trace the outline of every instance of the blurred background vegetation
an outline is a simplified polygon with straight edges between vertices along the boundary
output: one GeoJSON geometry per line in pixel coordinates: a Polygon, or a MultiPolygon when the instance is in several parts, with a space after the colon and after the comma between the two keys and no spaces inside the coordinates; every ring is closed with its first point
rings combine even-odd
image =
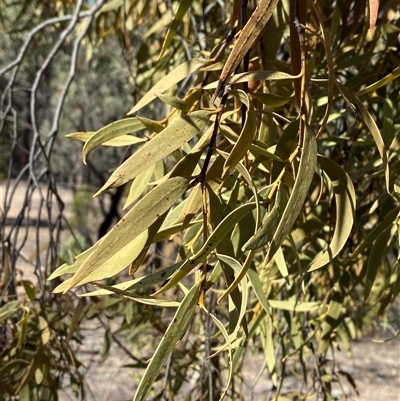
{"type": "MultiPolygon", "coordinates": [[[[0,392],[5,400],[57,400],[61,388],[69,387],[78,398],[86,397],[85,368],[78,352],[88,328],[104,330],[104,344],[100,360],[107,361],[112,344],[117,344],[130,360],[128,368],[143,369],[172,317],[168,310],[139,303],[123,302],[117,297],[78,298],[79,290],[64,295],[51,293],[61,280],[47,281],[51,273],[63,263],[73,263],[74,257],[94,244],[122,217],[128,189],[120,186],[93,200],[92,196],[107,180],[111,172],[132,154],[138,146],[101,146],[89,156],[86,167],[82,162],[81,143],[64,138],[67,133],[93,132],[122,117],[161,79],[180,64],[190,59],[215,57],[222,43],[228,50],[235,33],[233,23],[240,1],[224,2],[218,0],[182,1],[190,9],[180,19],[178,28],[163,56],[159,57],[169,27],[180,2],[156,0],[51,0],[29,1],[0,0],[1,38],[0,92],[1,100],[0,142],[1,218],[0,392]],[[63,197],[66,189],[71,195],[68,205],[63,197]]],[[[341,315],[329,344],[332,350],[341,342],[350,351],[351,341],[379,329],[391,337],[398,335],[400,278],[399,250],[400,88],[399,78],[400,52],[400,7],[396,0],[380,1],[376,30],[369,31],[369,4],[366,0],[317,1],[308,4],[318,10],[330,35],[336,77],[365,103],[379,128],[388,153],[392,194],[384,193],[385,179],[381,160],[371,137],[355,112],[339,97],[328,101],[325,84],[317,82],[327,76],[326,50],[319,39],[320,27],[312,10],[307,17],[307,71],[313,79],[308,82],[309,105],[321,119],[327,102],[332,101],[331,114],[319,145],[330,150],[325,154],[348,172],[355,186],[358,207],[354,227],[340,261],[324,274],[315,275],[309,286],[327,303],[340,292],[341,315]],[[392,73],[398,74],[386,84],[367,89],[392,73]],[[347,258],[361,243],[365,244],[358,259],[347,258]],[[365,297],[365,286],[369,286],[369,297],[365,297]]],[[[194,321],[184,347],[178,346],[158,381],[160,386],[151,399],[166,399],[193,385],[192,399],[219,399],[208,390],[207,371],[199,361],[204,353],[202,338],[211,332],[202,319],[194,321]],[[185,381],[197,375],[201,377],[200,386],[185,381]]],[[[277,368],[272,372],[269,355],[265,361],[269,377],[285,375],[285,367],[303,380],[310,373],[316,395],[332,400],[332,384],[338,379],[325,354],[318,356],[316,367],[304,362],[301,351],[286,367],[284,360],[298,349],[289,329],[293,316],[288,311],[278,311],[269,341],[273,341],[277,368]]],[[[281,0],[253,55],[254,68],[290,71],[289,29],[287,22],[289,1],[281,0]]],[[[149,272],[175,262],[177,246],[156,243],[150,247],[139,272],[149,272]]],[[[335,218],[327,203],[301,228],[311,238],[325,228],[320,215],[335,218]]],[[[171,109],[158,98],[139,113],[146,118],[162,121],[171,109]]],[[[300,286],[297,282],[291,289],[277,283],[269,292],[271,298],[294,299],[300,286]]],[[[167,93],[182,98],[199,78],[189,75],[167,93]]],[[[296,108],[289,84],[277,94],[292,100],[278,111],[284,117],[292,116],[296,108]]],[[[300,316],[298,326],[304,342],[312,332],[314,322],[300,316]]],[[[222,66],[199,75],[207,82],[217,80],[222,66]]],[[[161,178],[181,154],[174,154],[153,178],[161,178]]],[[[265,353],[267,340],[261,336],[252,338],[256,350],[265,353]]],[[[226,362],[222,357],[212,358],[213,371],[224,371],[226,362]]],[[[109,286],[126,279],[127,273],[105,280],[109,286]]],[[[241,399],[240,384],[229,393],[229,399],[241,399]]],[[[279,138],[283,130],[277,124],[268,138],[279,138]]],[[[285,399],[301,399],[307,391],[290,395],[285,399]]],[[[136,135],[144,139],[149,131],[143,129],[136,135]]],[[[227,49],[216,61],[226,61],[227,49]]],[[[224,383],[211,381],[222,389],[224,383]]],[[[249,0],[249,10],[257,5],[249,0]]],[[[218,339],[211,346],[218,348],[218,339]]]]}

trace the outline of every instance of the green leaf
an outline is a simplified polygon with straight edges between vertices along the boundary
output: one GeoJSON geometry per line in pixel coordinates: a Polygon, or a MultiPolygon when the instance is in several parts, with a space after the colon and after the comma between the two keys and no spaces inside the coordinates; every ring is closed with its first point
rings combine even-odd
{"type": "Polygon", "coordinates": [[[113,269],[118,269],[125,264],[129,256],[124,251],[127,245],[143,232],[151,225],[177,201],[187,189],[188,184],[188,180],[182,177],[175,177],[166,181],[154,188],[139,201],[107,235],[98,241],[95,245],[93,251],[72,278],[65,291],[83,283],[90,274],[105,263],[111,258],[116,257],[116,265],[113,269]]]}
{"type": "Polygon", "coordinates": [[[165,128],[163,125],[156,121],[148,118],[137,116],[138,120],[150,131],[152,131],[158,133],[159,133],[165,129],[165,128]]]}
{"type": "Polygon", "coordinates": [[[306,312],[317,309],[321,306],[319,302],[307,302],[285,301],[281,301],[273,300],[269,299],[268,302],[271,307],[284,310],[299,312],[306,312]]]}
{"type": "Polygon", "coordinates": [[[127,118],[120,120],[114,122],[102,128],[96,132],[88,139],[83,148],[83,160],[86,165],[86,157],[92,150],[98,146],[119,136],[135,132],[140,130],[144,128],[144,126],[135,116],[134,118],[127,118]]]}
{"type": "MultiPolygon", "coordinates": [[[[284,72],[278,71],[259,70],[257,71],[253,71],[240,73],[232,75],[227,81],[227,84],[232,84],[230,85],[241,83],[253,81],[262,81],[269,80],[267,81],[285,80],[289,80],[297,78],[297,77],[284,72]]],[[[218,87],[219,81],[214,81],[204,86],[203,89],[205,90],[214,89],[218,87]]]]}
{"type": "Polygon", "coordinates": [[[316,256],[307,271],[313,271],[323,266],[331,261],[335,257],[336,257],[346,243],[351,231],[353,224],[356,205],[356,198],[354,188],[351,180],[347,173],[337,164],[328,158],[318,155],[318,162],[320,166],[332,182],[333,190],[335,196],[336,208],[336,218],[334,234],[330,243],[327,249],[316,256]]]}
{"type": "Polygon", "coordinates": [[[251,96],[258,100],[263,104],[269,107],[281,107],[288,103],[293,97],[293,96],[288,97],[284,96],[281,96],[269,93],[252,93],[251,96]]]}
{"type": "Polygon", "coordinates": [[[280,0],[261,0],[241,31],[237,40],[227,60],[221,73],[217,88],[214,94],[214,100],[227,81],[236,70],[242,60],[250,50],[258,39],[260,35],[274,11],[279,1],[280,0]]]}
{"type": "Polygon", "coordinates": [[[181,23],[183,18],[194,0],[181,0],[177,10],[172,21],[164,40],[160,54],[158,58],[159,60],[163,56],[166,50],[170,45],[172,40],[176,34],[178,28],[181,23]]]}
{"type": "Polygon", "coordinates": [[[244,125],[238,139],[225,162],[223,176],[224,176],[242,160],[247,153],[255,137],[257,129],[257,119],[252,105],[250,102],[246,93],[241,90],[237,91],[239,99],[242,103],[246,105],[246,116],[244,125]]]}
{"type": "Polygon", "coordinates": [[[300,159],[299,167],[294,186],[287,204],[281,218],[267,254],[265,263],[268,263],[272,258],[281,245],[286,236],[289,234],[302,208],[312,181],[316,165],[317,157],[317,147],[315,138],[309,128],[307,126],[304,133],[304,143],[300,159]]]}
{"type": "Polygon", "coordinates": [[[188,104],[186,101],[177,97],[159,94],[156,96],[163,102],[179,110],[181,110],[185,112],[188,112],[190,108],[188,104]]]}
{"type": "Polygon", "coordinates": [[[151,274],[135,279],[131,280],[121,283],[112,286],[113,289],[105,290],[107,289],[98,290],[78,295],[82,297],[91,296],[96,296],[107,295],[115,293],[114,289],[121,290],[126,290],[130,289],[132,291],[137,290],[141,290],[155,284],[164,282],[176,271],[183,265],[183,260],[175,264],[159,270],[151,274]]]}
{"type": "MultiPolygon", "coordinates": [[[[228,335],[228,334],[224,326],[221,321],[207,310],[206,310],[203,305],[203,309],[211,318],[220,331],[223,336],[225,340],[225,345],[228,349],[228,373],[226,381],[227,382],[225,390],[222,393],[219,399],[221,401],[224,399],[230,387],[230,382],[231,384],[233,370],[232,357],[232,342],[228,335]]],[[[213,355],[209,357],[212,357],[216,354],[213,355]]]]}
{"type": "Polygon", "coordinates": [[[201,282],[197,282],[190,290],[182,301],[176,313],[154,353],[139,384],[137,391],[134,398],[134,401],[141,401],[145,400],[147,395],[150,390],[152,385],[156,379],[162,367],[178,341],[181,339],[186,332],[195,311],[199,295],[200,287],[201,282]]]}
{"type": "Polygon", "coordinates": [[[145,171],[141,174],[135,178],[131,184],[129,193],[125,202],[123,209],[125,209],[139,198],[145,190],[153,176],[155,168],[155,165],[151,166],[145,171]]]}
{"type": "Polygon", "coordinates": [[[138,294],[128,291],[117,288],[117,286],[110,286],[99,283],[94,284],[107,292],[120,295],[125,298],[133,301],[147,305],[163,307],[178,307],[181,303],[172,300],[155,298],[151,296],[146,296],[138,294]]]}
{"type": "Polygon", "coordinates": [[[375,91],[380,88],[387,85],[387,84],[391,82],[400,76],[400,66],[396,68],[390,73],[378,81],[370,85],[356,93],[357,96],[362,96],[371,92],[375,91]]]}
{"type": "Polygon", "coordinates": [[[19,301],[10,301],[1,306],[0,309],[0,323],[4,323],[7,319],[15,314],[17,314],[19,310],[18,303],[19,305],[19,301]]]}
{"type": "Polygon", "coordinates": [[[184,263],[167,284],[153,295],[157,295],[176,285],[200,262],[204,260],[226,237],[236,224],[255,208],[256,206],[255,202],[251,202],[240,206],[227,215],[209,236],[199,251],[194,255],[185,261],[184,263]]]}
{"type": "Polygon", "coordinates": [[[377,148],[382,160],[385,173],[386,187],[388,193],[390,193],[389,174],[389,167],[386,148],[380,132],[373,118],[359,98],[352,93],[346,86],[336,82],[336,83],[345,99],[348,103],[351,108],[357,107],[360,117],[363,121],[369,130],[375,142],[377,148]]]}
{"type": "MultiPolygon", "coordinates": [[[[230,336],[235,340],[241,326],[242,320],[244,319],[249,297],[249,292],[247,279],[248,278],[244,276],[248,269],[245,269],[246,264],[243,266],[235,259],[227,255],[217,254],[218,259],[230,266],[233,270],[235,272],[236,278],[240,278],[239,280],[241,288],[240,295],[240,310],[239,308],[235,326],[230,336]],[[243,276],[241,273],[244,271],[243,276]]],[[[219,305],[220,300],[216,301],[219,305]]],[[[251,261],[247,264],[250,265],[251,261]]],[[[219,298],[222,299],[223,295],[219,298]]]]}
{"type": "Polygon", "coordinates": [[[388,247],[388,243],[391,238],[391,227],[390,227],[380,233],[380,234],[373,245],[367,259],[367,266],[365,282],[364,293],[364,302],[368,299],[378,272],[382,265],[382,259],[385,252],[386,254],[388,247]]]}
{"type": "Polygon", "coordinates": [[[262,247],[268,244],[272,239],[275,233],[281,217],[284,207],[282,203],[282,198],[283,184],[280,184],[277,193],[277,197],[273,207],[271,211],[265,215],[262,225],[255,235],[242,247],[243,251],[254,250],[262,247]]]}
{"type": "MultiPolygon", "coordinates": [[[[88,273],[81,280],[77,285],[81,285],[87,283],[111,277],[117,274],[127,267],[133,260],[135,260],[145,246],[148,238],[148,232],[147,229],[127,244],[117,253],[111,254],[109,257],[95,266],[94,270],[88,273]]],[[[94,256],[98,248],[96,244],[90,248],[91,252],[90,253],[86,251],[77,257],[77,262],[69,269],[68,273],[71,273],[73,269],[75,274],[81,274],[81,270],[89,258],[94,256]],[[85,257],[81,259],[80,256],[84,254],[85,257]]],[[[53,293],[60,293],[68,290],[75,276],[67,280],[66,280],[54,289],[53,293]]]]}
{"type": "MultiPolygon", "coordinates": [[[[127,146],[144,142],[146,141],[146,138],[140,138],[135,136],[129,135],[121,135],[117,137],[100,144],[103,146],[114,147],[118,147],[127,146]]],[[[93,132],[76,132],[64,136],[67,138],[81,141],[86,143],[96,132],[92,131],[93,132]]]]}
{"type": "Polygon", "coordinates": [[[111,188],[120,186],[144,172],[153,165],[167,156],[197,135],[201,135],[207,128],[210,116],[210,111],[197,111],[175,121],[131,156],[120,166],[115,170],[106,183],[95,195],[95,197],[111,188]]]}
{"type": "Polygon", "coordinates": [[[133,114],[156,98],[157,96],[161,94],[174,85],[181,81],[207,62],[207,60],[199,59],[192,59],[182,64],[176,68],[166,76],[162,79],[151,89],[146,93],[143,97],[127,114],[133,114]]]}
{"type": "Polygon", "coordinates": [[[326,318],[322,325],[322,332],[319,347],[320,352],[325,352],[330,342],[330,336],[334,329],[340,324],[340,320],[341,310],[344,298],[344,294],[339,282],[334,285],[332,292],[332,297],[329,303],[328,309],[327,313],[326,318]]]}
{"type": "Polygon", "coordinates": [[[388,212],[384,219],[374,227],[371,231],[361,242],[356,248],[351,256],[352,258],[358,255],[366,249],[368,249],[374,242],[380,234],[388,228],[392,226],[396,220],[397,216],[399,215],[400,209],[398,206],[396,208],[388,212]]]}

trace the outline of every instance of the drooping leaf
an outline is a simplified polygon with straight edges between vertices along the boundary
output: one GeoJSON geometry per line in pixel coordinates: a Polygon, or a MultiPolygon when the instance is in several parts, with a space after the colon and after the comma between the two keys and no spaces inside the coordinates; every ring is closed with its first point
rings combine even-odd
{"type": "MultiPolygon", "coordinates": [[[[179,269],[183,262],[181,261],[165,268],[158,270],[155,272],[136,279],[131,280],[114,285],[112,289],[125,290],[129,289],[132,291],[138,290],[142,290],[146,288],[155,284],[161,283],[167,280],[175,271],[179,269]]],[[[115,291],[110,289],[110,290],[103,289],[89,292],[84,294],[80,294],[81,297],[107,295],[115,293],[115,291]]]]}
{"type": "Polygon", "coordinates": [[[181,0],[167,33],[165,37],[159,57],[159,60],[163,56],[166,50],[170,45],[172,40],[176,34],[176,32],[183,18],[194,0],[181,0]]]}
{"type": "Polygon", "coordinates": [[[211,113],[207,111],[198,111],[177,120],[157,135],[130,157],[115,170],[106,183],[94,196],[97,196],[109,189],[120,186],[136,177],[183,145],[195,136],[203,133],[207,127],[211,113]]]}
{"type": "Polygon", "coordinates": [[[176,68],[157,83],[153,88],[149,90],[137,104],[127,113],[129,114],[133,114],[156,98],[156,97],[164,92],[171,87],[185,78],[207,62],[207,60],[199,59],[192,59],[182,64],[176,68]]]}
{"type": "MultiPolygon", "coordinates": [[[[146,138],[140,138],[135,136],[129,135],[121,135],[105,142],[100,145],[104,146],[113,147],[118,147],[127,146],[144,142],[146,141],[146,138]]],[[[91,131],[93,132],[78,132],[65,135],[66,138],[77,140],[85,143],[97,132],[91,131]]]]}
{"type": "Polygon", "coordinates": [[[153,306],[166,307],[179,307],[180,303],[179,302],[167,299],[156,298],[151,296],[145,296],[121,289],[116,286],[111,286],[99,283],[94,284],[103,290],[120,295],[124,298],[140,303],[153,306]]]}
{"type": "Polygon", "coordinates": [[[261,0],[244,27],[241,32],[225,64],[216,88],[213,98],[215,99],[221,90],[225,85],[232,74],[237,68],[247,53],[253,46],[259,37],[266,24],[272,15],[279,1],[280,0],[261,0]]]}
{"type": "Polygon", "coordinates": [[[317,149],[315,137],[307,126],[304,133],[304,142],[301,154],[299,167],[294,186],[273,238],[271,241],[270,247],[267,254],[265,263],[272,259],[275,253],[281,245],[286,236],[289,234],[302,208],[313,178],[317,159],[317,149]]]}
{"type": "MultiPolygon", "coordinates": [[[[254,81],[262,81],[266,80],[270,81],[281,80],[291,80],[297,78],[297,77],[284,72],[276,71],[259,70],[257,71],[252,71],[241,73],[235,74],[229,77],[226,84],[235,84],[254,81]]],[[[206,90],[217,88],[219,81],[214,81],[204,86],[203,89],[206,90]]]]}
{"type": "Polygon", "coordinates": [[[399,77],[400,77],[400,66],[398,66],[390,73],[378,81],[370,85],[356,93],[358,97],[362,96],[377,90],[378,89],[389,84],[391,82],[399,77]]]}
{"type": "Polygon", "coordinates": [[[177,97],[160,94],[156,96],[163,102],[175,108],[186,112],[189,111],[190,107],[186,101],[177,97]]]}
{"type": "Polygon", "coordinates": [[[382,259],[384,254],[387,249],[388,243],[391,237],[391,231],[390,227],[385,230],[381,232],[373,245],[370,252],[368,256],[367,265],[365,280],[364,295],[364,300],[367,300],[370,294],[378,272],[382,265],[382,259]]]}
{"type": "Polygon", "coordinates": [[[199,295],[200,287],[200,282],[197,282],[190,290],[182,301],[175,315],[163,336],[152,357],[140,382],[133,401],[144,401],[146,397],[164,364],[178,341],[181,339],[186,332],[195,310],[199,295]]]}
{"type": "Polygon", "coordinates": [[[353,109],[355,105],[359,113],[360,117],[363,121],[369,130],[375,142],[377,148],[382,160],[385,174],[386,186],[388,193],[390,193],[389,174],[389,167],[387,155],[387,151],[380,132],[378,127],[377,127],[376,123],[367,109],[357,96],[352,93],[346,86],[336,82],[337,86],[339,87],[342,94],[353,109]]]}
{"type": "Polygon", "coordinates": [[[243,251],[250,250],[254,250],[262,247],[268,244],[272,239],[275,233],[283,212],[284,206],[282,203],[282,197],[283,185],[281,184],[277,191],[277,197],[275,201],[274,205],[271,211],[267,213],[262,224],[260,228],[257,232],[243,247],[243,251]]]}
{"type": "Polygon", "coordinates": [[[284,106],[286,104],[294,97],[292,96],[281,96],[269,93],[252,93],[251,96],[258,100],[266,106],[275,108],[284,106]]]}
{"type": "Polygon", "coordinates": [[[96,147],[123,135],[130,134],[145,128],[143,124],[135,117],[133,118],[128,118],[116,121],[102,128],[96,132],[88,139],[83,148],[83,160],[86,164],[86,159],[88,154],[96,147]]]}
{"type": "MultiPolygon", "coordinates": [[[[182,177],[174,177],[157,186],[147,194],[126,214],[120,222],[115,225],[111,231],[96,244],[93,251],[74,275],[65,291],[83,283],[90,274],[105,263],[115,255],[123,255],[124,248],[151,225],[179,199],[186,190],[188,185],[188,180],[182,177]]],[[[124,256],[123,261],[127,261],[124,256]]]]}
{"type": "Polygon", "coordinates": [[[250,102],[246,93],[240,90],[238,92],[239,99],[246,105],[246,116],[244,125],[238,139],[225,162],[223,176],[224,176],[241,161],[248,151],[255,137],[257,128],[256,120],[256,116],[254,112],[254,108],[250,102]]]}
{"type": "MultiPolygon", "coordinates": [[[[99,263],[94,270],[81,280],[80,285],[90,282],[100,280],[111,277],[117,274],[127,267],[140,254],[146,243],[148,235],[147,230],[145,230],[139,235],[123,247],[119,252],[112,255],[102,263],[99,263]]],[[[72,266],[70,266],[68,273],[75,273],[79,271],[81,267],[94,252],[96,252],[96,244],[76,258],[77,262],[72,266]],[[83,255],[89,255],[82,258],[80,257],[83,255]]],[[[54,289],[53,293],[61,293],[68,290],[73,278],[71,278],[66,280],[54,289]]],[[[66,268],[65,271],[61,274],[65,274],[66,268]]]]}
{"type": "Polygon", "coordinates": [[[173,276],[169,282],[153,295],[157,295],[178,284],[197,264],[205,259],[224,239],[237,223],[242,219],[256,207],[255,203],[251,202],[240,206],[227,215],[209,236],[197,253],[186,260],[178,271],[173,276]]]}
{"type": "Polygon", "coordinates": [[[318,162],[320,166],[328,176],[332,182],[336,206],[336,220],[334,233],[330,243],[327,249],[316,256],[307,271],[313,271],[323,266],[331,261],[340,252],[347,241],[353,225],[356,205],[356,198],[354,188],[351,180],[347,173],[338,165],[328,158],[318,155],[318,162]]]}
{"type": "Polygon", "coordinates": [[[125,209],[139,198],[145,190],[149,183],[154,173],[155,165],[153,165],[145,171],[135,178],[131,184],[129,193],[124,205],[123,209],[125,209]]]}

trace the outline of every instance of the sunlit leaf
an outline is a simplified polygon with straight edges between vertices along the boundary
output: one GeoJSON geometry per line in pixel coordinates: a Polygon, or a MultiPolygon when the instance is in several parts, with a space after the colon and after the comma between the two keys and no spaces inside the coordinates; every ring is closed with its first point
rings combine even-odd
{"type": "Polygon", "coordinates": [[[227,82],[229,78],[239,65],[246,54],[253,46],[259,37],[266,24],[272,15],[279,1],[280,0],[261,0],[245,25],[240,34],[225,64],[214,93],[214,100],[222,88],[227,82]]]}
{"type": "Polygon", "coordinates": [[[112,230],[95,245],[93,251],[74,275],[65,291],[70,289],[87,281],[87,277],[93,272],[113,257],[119,257],[122,261],[117,264],[114,268],[119,269],[124,265],[129,257],[129,253],[125,256],[123,252],[127,245],[130,243],[156,221],[158,217],[168,210],[182,195],[187,190],[188,180],[182,177],[176,177],[168,180],[153,189],[136,204],[112,230]]]}
{"type": "Polygon", "coordinates": [[[286,236],[289,234],[302,208],[313,178],[317,159],[317,150],[316,141],[310,129],[306,128],[305,132],[303,150],[302,148],[299,167],[294,186],[287,204],[281,218],[269,248],[266,259],[266,263],[271,260],[275,253],[281,245],[286,236]]]}
{"type": "Polygon", "coordinates": [[[151,166],[145,171],[141,174],[135,178],[131,184],[129,193],[124,205],[123,209],[125,209],[139,198],[145,190],[154,174],[155,165],[151,166]]]}
{"type": "Polygon", "coordinates": [[[369,253],[367,263],[367,267],[365,280],[364,295],[364,300],[367,300],[371,292],[374,282],[379,271],[382,265],[382,259],[384,254],[387,249],[388,243],[391,237],[391,229],[387,228],[386,230],[380,233],[372,247],[369,253]]]}
{"type": "Polygon", "coordinates": [[[318,269],[331,261],[343,248],[347,241],[353,226],[356,203],[356,198],[353,185],[347,173],[337,164],[328,158],[318,155],[318,163],[328,176],[332,182],[336,205],[336,220],[334,233],[328,248],[315,257],[308,270],[311,271],[318,269]]]}
{"type": "Polygon", "coordinates": [[[102,128],[96,132],[88,139],[83,148],[83,160],[86,164],[86,158],[90,151],[91,151],[98,146],[103,144],[120,136],[127,134],[136,132],[144,128],[144,126],[138,119],[134,117],[135,118],[128,118],[116,121],[102,128]]]}
{"type": "Polygon", "coordinates": [[[167,33],[165,37],[159,57],[160,58],[162,57],[166,50],[170,45],[182,20],[189,8],[193,1],[194,0],[181,0],[175,14],[167,33]]]}
{"type": "Polygon", "coordinates": [[[223,175],[224,175],[233,168],[241,161],[248,151],[255,137],[257,128],[256,119],[253,106],[250,102],[246,93],[240,90],[238,92],[239,99],[246,105],[246,116],[244,125],[238,139],[225,162],[223,175]]]}
{"type": "Polygon", "coordinates": [[[204,260],[218,245],[222,241],[223,241],[236,224],[255,208],[255,203],[248,203],[243,205],[242,205],[227,215],[215,229],[204,243],[199,251],[184,262],[180,269],[175,273],[169,282],[153,295],[157,295],[176,285],[182,279],[200,262],[204,260]]]}
{"type": "Polygon", "coordinates": [[[150,390],[160,371],[176,344],[183,336],[187,330],[194,313],[199,296],[200,282],[197,282],[191,289],[182,301],[177,311],[155,351],[138,386],[134,399],[134,401],[141,401],[145,400],[147,395],[150,390]]]}
{"type": "MultiPolygon", "coordinates": [[[[102,146],[117,147],[127,146],[144,142],[147,138],[140,138],[135,136],[129,135],[122,135],[105,142],[101,144],[102,146]]],[[[65,136],[66,138],[78,140],[85,143],[96,133],[94,132],[75,132],[77,133],[72,133],[65,136]]]]}
{"type": "Polygon", "coordinates": [[[210,112],[206,111],[197,111],[175,121],[131,156],[115,170],[106,183],[95,195],[95,197],[111,188],[120,186],[136,177],[156,163],[164,158],[197,135],[201,135],[207,127],[210,116],[210,112]]]}
{"type": "MultiPolygon", "coordinates": [[[[235,84],[254,81],[262,81],[266,80],[270,81],[281,80],[291,80],[296,78],[296,76],[291,75],[284,72],[279,72],[263,70],[253,71],[235,74],[230,77],[227,81],[227,84],[235,84]]],[[[213,89],[217,88],[219,81],[215,81],[208,84],[202,88],[206,90],[213,89]]]]}
{"type": "Polygon", "coordinates": [[[158,82],[156,84],[153,88],[149,90],[137,104],[130,110],[128,114],[133,114],[156,98],[157,96],[161,94],[168,89],[185,78],[207,62],[207,60],[197,59],[193,59],[184,63],[177,67],[171,72],[158,82]]]}

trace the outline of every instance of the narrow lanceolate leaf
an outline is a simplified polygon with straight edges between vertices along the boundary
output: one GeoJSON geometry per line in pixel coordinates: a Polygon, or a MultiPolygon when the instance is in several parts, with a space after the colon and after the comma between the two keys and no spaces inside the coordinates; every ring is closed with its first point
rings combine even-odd
{"type": "MultiPolygon", "coordinates": [[[[184,263],[181,261],[175,264],[159,270],[155,272],[142,277],[131,280],[114,285],[113,288],[120,290],[126,290],[130,289],[132,291],[136,290],[141,291],[146,288],[155,284],[164,282],[184,263]]],[[[81,297],[107,295],[111,294],[116,291],[104,290],[98,290],[78,295],[81,297]]]]}
{"type": "Polygon", "coordinates": [[[380,88],[387,85],[394,80],[400,77],[400,66],[398,66],[390,73],[378,81],[370,85],[355,94],[359,97],[375,91],[380,88]]]}
{"type": "Polygon", "coordinates": [[[269,93],[251,93],[251,96],[258,100],[265,105],[269,107],[281,107],[289,102],[293,97],[291,95],[290,97],[282,96],[277,95],[269,93]]]}
{"type": "Polygon", "coordinates": [[[213,101],[217,96],[231,75],[236,69],[248,51],[251,49],[258,39],[266,24],[272,15],[279,1],[280,0],[261,0],[260,2],[250,17],[239,36],[225,64],[222,72],[215,92],[213,96],[213,101]]]}
{"type": "Polygon", "coordinates": [[[199,295],[200,286],[200,282],[198,282],[190,290],[182,301],[175,315],[167,329],[162,339],[154,353],[139,384],[137,391],[134,398],[134,401],[142,401],[146,399],[146,397],[164,364],[178,341],[183,337],[187,330],[190,322],[193,316],[199,295]]]}
{"type": "MultiPolygon", "coordinates": [[[[257,71],[252,71],[241,73],[236,74],[231,76],[227,79],[226,84],[235,84],[254,81],[262,81],[266,80],[270,81],[296,79],[298,76],[291,75],[287,73],[278,71],[259,70],[257,71]]],[[[207,90],[217,88],[220,81],[214,81],[204,86],[203,89],[207,90]]]]}
{"type": "MultiPolygon", "coordinates": [[[[131,262],[137,258],[145,246],[148,238],[148,230],[144,230],[143,232],[123,247],[120,252],[112,255],[102,263],[98,264],[95,269],[82,279],[79,285],[111,277],[117,274],[127,267],[131,262]]],[[[67,291],[73,278],[72,278],[65,281],[55,288],[53,292],[56,293],[61,293],[67,291]]],[[[85,255],[89,255],[84,259],[82,263],[76,263],[75,265],[80,266],[76,269],[76,273],[96,249],[96,245],[95,245],[89,249],[92,251],[90,253],[84,252],[85,255]]],[[[76,261],[79,261],[78,256],[76,261]]]]}
{"type": "Polygon", "coordinates": [[[248,98],[247,94],[239,89],[238,94],[240,99],[242,103],[246,104],[246,116],[245,123],[238,139],[225,162],[223,176],[224,176],[240,162],[244,157],[247,153],[255,137],[257,129],[257,119],[255,114],[254,109],[248,98]]]}
{"type": "MultiPolygon", "coordinates": [[[[116,255],[123,254],[125,247],[151,225],[177,201],[187,189],[188,180],[182,177],[176,177],[168,180],[157,186],[147,194],[114,226],[112,230],[95,245],[93,251],[72,278],[66,291],[82,283],[90,274],[116,255]]],[[[117,255],[115,257],[115,268],[119,267],[123,263],[119,263],[117,255]]],[[[125,259],[121,260],[125,263],[125,259]]]]}
{"type": "MultiPolygon", "coordinates": [[[[135,136],[129,135],[122,135],[107,141],[101,144],[102,146],[115,147],[130,146],[128,145],[137,144],[146,141],[146,138],[140,138],[135,136]]],[[[92,131],[93,132],[76,132],[64,136],[70,139],[78,140],[85,143],[96,133],[92,131]]]]}
{"type": "Polygon", "coordinates": [[[388,248],[387,246],[392,234],[390,227],[380,234],[375,242],[372,247],[368,257],[366,274],[364,292],[364,300],[367,300],[370,294],[378,272],[382,265],[382,261],[384,253],[386,253],[388,248]]]}
{"type": "Polygon", "coordinates": [[[243,251],[250,250],[254,250],[262,247],[268,244],[272,239],[275,233],[283,211],[282,197],[283,185],[281,184],[277,191],[277,195],[274,206],[270,212],[266,214],[266,217],[263,222],[262,225],[255,235],[242,247],[243,251]]]}
{"type": "Polygon", "coordinates": [[[333,190],[335,196],[336,208],[336,217],[335,230],[331,241],[327,250],[316,256],[314,260],[309,267],[308,271],[316,270],[330,262],[333,258],[337,256],[345,244],[350,234],[353,225],[356,202],[356,198],[354,188],[351,180],[347,173],[337,164],[328,158],[318,155],[318,163],[328,176],[332,182],[333,190]]]}
{"type": "Polygon", "coordinates": [[[189,111],[190,107],[186,101],[177,97],[159,94],[156,96],[163,102],[175,108],[186,112],[189,111]]]}
{"type": "Polygon", "coordinates": [[[344,298],[343,289],[338,281],[334,286],[332,293],[331,301],[330,301],[326,318],[322,325],[322,332],[319,347],[320,352],[325,352],[330,343],[330,336],[333,331],[340,323],[341,310],[344,298]]]}
{"type": "Polygon", "coordinates": [[[145,190],[154,174],[155,166],[154,164],[141,174],[135,178],[131,184],[130,190],[127,198],[124,205],[123,209],[125,209],[139,198],[145,190]]]}
{"type": "Polygon", "coordinates": [[[201,135],[207,127],[210,116],[210,111],[197,111],[175,121],[142,147],[115,170],[106,183],[95,195],[95,197],[111,188],[120,186],[136,177],[145,171],[153,165],[167,156],[197,135],[201,135]]]}
{"type": "Polygon", "coordinates": [[[266,259],[266,263],[271,260],[275,253],[281,245],[285,238],[290,232],[302,208],[312,181],[316,165],[317,157],[317,147],[315,138],[309,128],[307,126],[304,133],[304,143],[300,159],[299,168],[291,195],[283,213],[274,236],[271,242],[266,259]]]}
{"type": "Polygon", "coordinates": [[[169,282],[153,295],[156,295],[162,293],[176,285],[200,262],[206,259],[208,255],[212,252],[231,231],[237,223],[253,210],[256,206],[255,202],[251,202],[240,206],[227,215],[209,236],[199,251],[184,262],[180,269],[174,274],[169,282]]]}
{"type": "Polygon", "coordinates": [[[360,117],[363,121],[369,130],[375,142],[377,148],[382,160],[385,173],[386,187],[388,193],[390,193],[389,180],[389,167],[386,148],[379,129],[371,115],[367,109],[357,96],[354,95],[346,86],[336,82],[337,86],[347,102],[352,107],[356,106],[359,113],[360,117]]]}
{"type": "Polygon", "coordinates": [[[207,62],[207,60],[199,59],[192,59],[182,64],[176,68],[170,73],[158,82],[153,88],[149,90],[137,104],[130,110],[128,114],[133,114],[156,98],[160,94],[161,94],[165,91],[185,78],[207,62]]]}
{"type": "Polygon", "coordinates": [[[135,132],[145,128],[143,124],[136,118],[128,118],[116,121],[102,128],[91,136],[84,145],[83,150],[83,160],[85,164],[88,153],[98,146],[103,144],[117,137],[135,132]]]}
{"type": "Polygon", "coordinates": [[[176,34],[176,32],[182,20],[189,8],[193,0],[181,0],[177,10],[172,21],[166,36],[159,56],[159,60],[163,56],[166,50],[170,45],[172,40],[176,34]]]}
{"type": "Polygon", "coordinates": [[[105,291],[109,291],[109,292],[117,294],[127,299],[140,303],[147,305],[163,307],[179,307],[181,303],[168,299],[162,299],[135,293],[117,288],[115,286],[111,286],[99,283],[95,283],[95,286],[99,287],[105,291]]]}
{"type": "Polygon", "coordinates": [[[377,223],[373,229],[362,241],[357,247],[351,256],[353,258],[362,252],[370,247],[381,233],[393,225],[399,215],[400,209],[399,207],[397,207],[390,211],[381,222],[377,223]]]}

